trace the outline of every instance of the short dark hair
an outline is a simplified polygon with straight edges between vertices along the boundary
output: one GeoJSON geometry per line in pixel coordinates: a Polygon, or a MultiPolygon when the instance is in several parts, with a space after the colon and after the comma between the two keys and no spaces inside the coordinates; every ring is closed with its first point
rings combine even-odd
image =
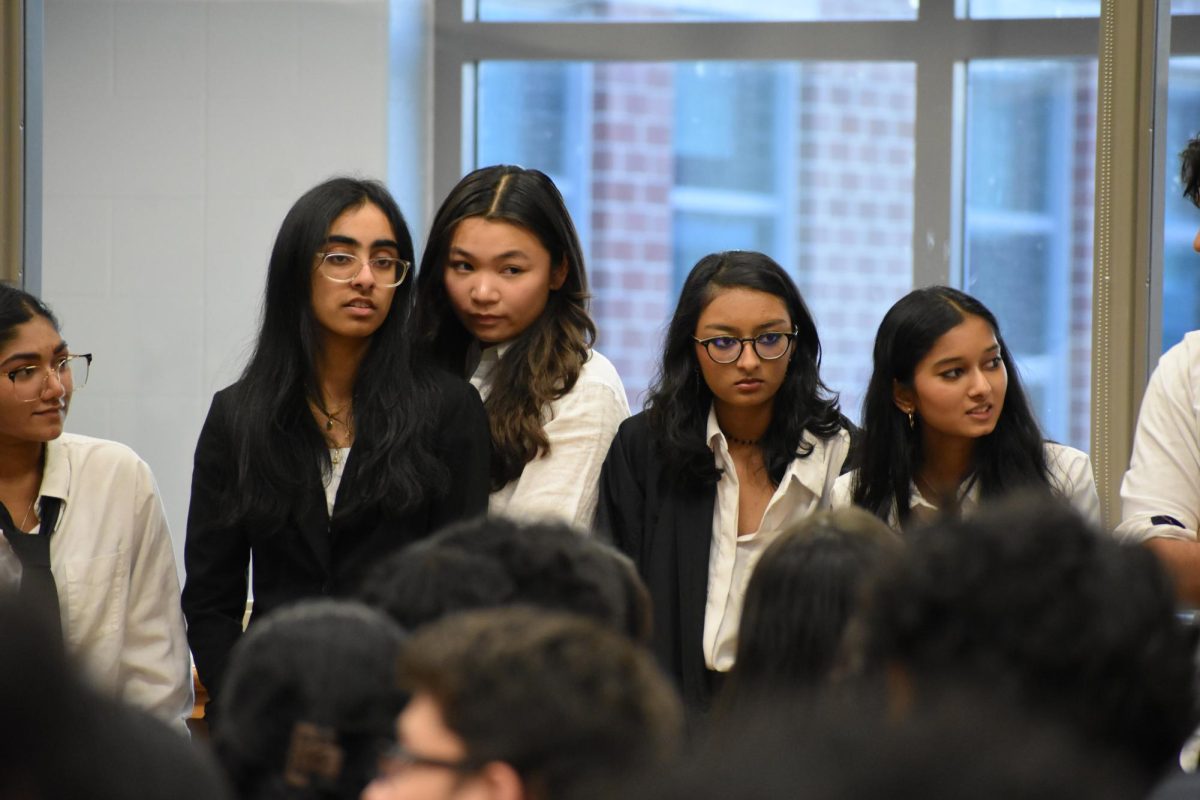
{"type": "Polygon", "coordinates": [[[394,739],[394,721],[406,698],[395,681],[395,665],[404,637],[402,630],[382,613],[352,601],[323,599],[298,602],[253,625],[234,647],[219,702],[219,712],[212,739],[217,754],[241,798],[357,798],[374,774],[378,757],[394,739]],[[306,759],[305,754],[322,748],[340,758],[334,769],[329,761],[306,759]]]}
{"type": "Polygon", "coordinates": [[[61,329],[58,320],[49,308],[36,296],[8,284],[0,283],[0,346],[5,346],[15,335],[15,329],[20,325],[30,321],[36,317],[43,317],[57,330],[61,329]]]}
{"type": "Polygon", "coordinates": [[[364,603],[384,611],[410,632],[453,612],[471,609],[501,606],[511,602],[517,589],[504,566],[491,556],[454,547],[433,545],[427,540],[408,546],[378,562],[365,578],[358,596],[364,603]]]}
{"type": "Polygon", "coordinates": [[[446,618],[415,633],[400,658],[401,684],[414,695],[427,694],[437,705],[447,727],[464,741],[467,762],[481,766],[494,760],[509,764],[521,776],[529,796],[541,800],[565,800],[602,797],[609,782],[642,766],[661,762],[675,753],[682,729],[681,701],[648,652],[606,626],[578,616],[522,607],[463,612],[446,618]]]}
{"type": "Polygon", "coordinates": [[[767,548],[753,571],[746,593],[738,635],[737,657],[721,705],[744,702],[745,697],[785,689],[818,689],[825,683],[836,662],[845,628],[857,605],[867,576],[900,548],[900,539],[886,524],[861,508],[849,507],[815,513],[782,534],[767,548]]]}
{"type": "Polygon", "coordinates": [[[1120,762],[1100,759],[1086,749],[1071,732],[980,691],[951,693],[934,708],[919,708],[900,716],[860,697],[797,698],[785,692],[746,707],[712,727],[678,767],[649,776],[636,776],[626,791],[612,795],[635,800],[725,800],[732,797],[760,800],[873,800],[884,797],[894,800],[1010,800],[1140,800],[1145,793],[1120,762]]]}
{"type": "Polygon", "coordinates": [[[964,520],[944,519],[907,537],[906,557],[885,569],[863,607],[859,649],[868,669],[901,668],[911,679],[917,702],[936,694],[939,686],[967,682],[983,685],[1033,712],[1043,713],[1074,728],[1092,748],[1124,754],[1149,779],[1155,778],[1175,757],[1196,722],[1192,638],[1176,620],[1173,589],[1153,554],[1144,548],[1123,546],[1093,530],[1064,500],[1019,495],[964,520]]]}
{"type": "Polygon", "coordinates": [[[521,522],[502,516],[486,516],[454,524],[380,563],[362,589],[368,601],[389,611],[395,618],[409,620],[412,627],[429,622],[449,612],[466,608],[521,604],[581,614],[601,622],[639,641],[649,641],[649,595],[628,558],[614,548],[590,538],[566,523],[555,521],[521,522]],[[477,586],[468,588],[449,583],[478,578],[477,586]],[[419,576],[414,573],[433,564],[438,573],[419,576]],[[428,588],[429,594],[418,598],[418,588],[428,588]]]}
{"type": "Polygon", "coordinates": [[[1188,141],[1180,155],[1181,161],[1181,182],[1183,186],[1183,195],[1195,205],[1200,207],[1200,134],[1188,141]]]}

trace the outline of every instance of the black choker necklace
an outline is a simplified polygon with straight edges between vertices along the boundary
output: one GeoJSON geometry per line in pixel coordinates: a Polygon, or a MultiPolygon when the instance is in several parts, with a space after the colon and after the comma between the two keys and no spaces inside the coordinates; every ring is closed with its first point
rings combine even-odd
{"type": "Polygon", "coordinates": [[[750,440],[737,438],[726,434],[727,441],[736,444],[747,446],[754,446],[758,445],[761,439],[750,440]]]}

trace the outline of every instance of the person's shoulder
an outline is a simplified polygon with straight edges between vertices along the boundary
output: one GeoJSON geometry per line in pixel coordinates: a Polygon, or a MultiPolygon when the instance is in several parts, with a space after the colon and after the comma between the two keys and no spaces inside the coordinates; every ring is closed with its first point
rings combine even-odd
{"type": "Polygon", "coordinates": [[[651,431],[647,412],[643,410],[623,420],[618,429],[617,437],[627,442],[649,440],[651,431]]]}
{"type": "Polygon", "coordinates": [[[64,451],[72,463],[106,464],[113,467],[145,465],[145,463],[133,449],[121,442],[75,433],[64,433],[53,443],[64,451]]]}
{"type": "Polygon", "coordinates": [[[589,357],[584,363],[578,380],[583,381],[601,383],[612,386],[624,391],[623,383],[617,370],[610,360],[597,350],[593,349],[589,353],[589,357]]]}
{"type": "Polygon", "coordinates": [[[1053,441],[1047,441],[1042,445],[1047,464],[1051,470],[1055,470],[1069,474],[1085,468],[1091,469],[1090,456],[1085,452],[1076,448],[1053,441]]]}

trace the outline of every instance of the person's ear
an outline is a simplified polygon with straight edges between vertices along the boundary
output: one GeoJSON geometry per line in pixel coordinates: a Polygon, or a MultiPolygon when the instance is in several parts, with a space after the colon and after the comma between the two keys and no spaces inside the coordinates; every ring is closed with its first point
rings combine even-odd
{"type": "Polygon", "coordinates": [[[897,380],[893,380],[893,401],[897,408],[903,413],[907,415],[913,412],[915,408],[915,393],[911,387],[906,386],[897,380]]]}
{"type": "Polygon", "coordinates": [[[476,775],[476,779],[489,800],[525,800],[526,792],[523,780],[517,771],[508,762],[498,761],[491,761],[484,765],[476,775]]]}
{"type": "Polygon", "coordinates": [[[558,290],[564,285],[569,269],[565,256],[561,263],[551,269],[550,286],[551,290],[558,290]]]}

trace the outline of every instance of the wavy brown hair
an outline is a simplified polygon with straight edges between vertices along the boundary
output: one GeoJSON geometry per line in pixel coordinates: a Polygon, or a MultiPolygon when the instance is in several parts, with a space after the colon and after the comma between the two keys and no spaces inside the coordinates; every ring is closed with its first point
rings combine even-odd
{"type": "Polygon", "coordinates": [[[551,291],[545,309],[538,319],[514,340],[497,365],[486,406],[492,437],[491,483],[494,491],[520,476],[525,464],[551,449],[544,430],[542,414],[546,405],[572,391],[597,334],[587,308],[588,294],[583,255],[577,232],[555,183],[542,172],[505,164],[481,168],[464,177],[448,195],[435,216],[417,276],[416,338],[438,363],[457,374],[463,374],[472,337],[454,313],[445,287],[444,271],[454,230],[463,219],[475,217],[514,224],[532,233],[549,253],[551,266],[565,263],[567,271],[562,287],[551,291]]]}

